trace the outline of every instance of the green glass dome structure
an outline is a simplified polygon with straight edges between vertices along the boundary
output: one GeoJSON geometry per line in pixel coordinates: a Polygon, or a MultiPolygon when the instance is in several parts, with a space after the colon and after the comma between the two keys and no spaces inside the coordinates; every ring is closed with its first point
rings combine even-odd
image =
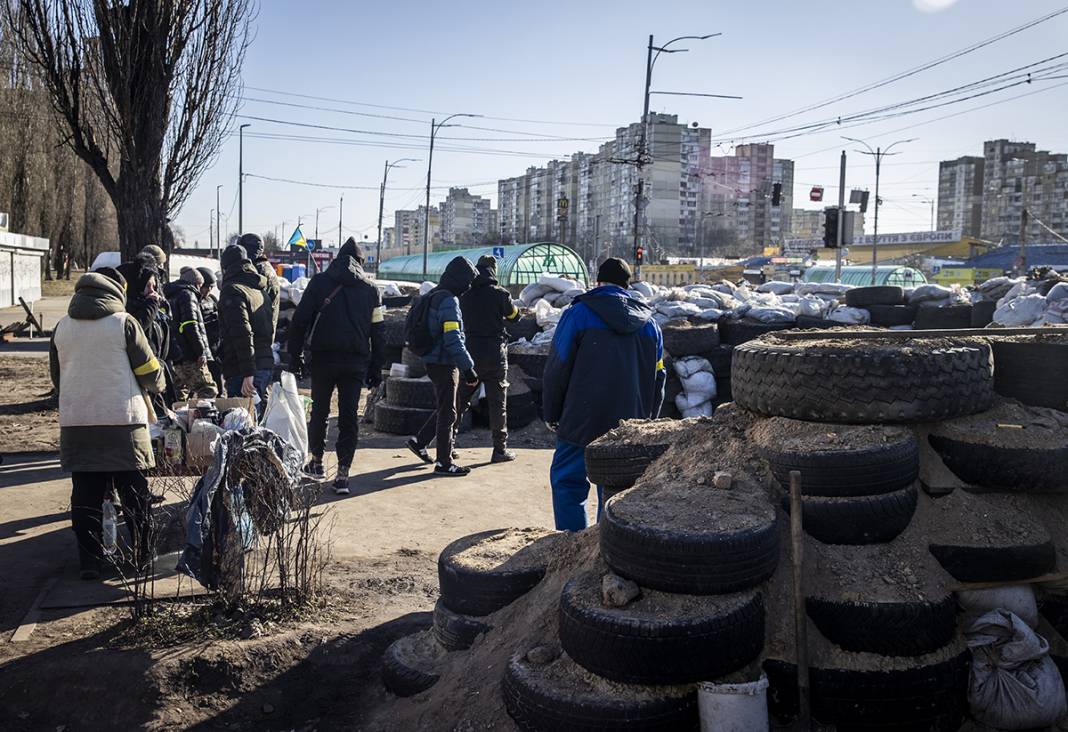
{"type": "Polygon", "coordinates": [[[503,251],[503,256],[498,256],[497,277],[500,284],[505,287],[535,283],[543,273],[570,276],[588,285],[589,279],[588,272],[579,255],[572,248],[561,244],[543,242],[511,245],[500,247],[486,247],[432,252],[428,255],[426,278],[423,272],[423,254],[417,254],[391,258],[381,263],[377,275],[381,279],[420,282],[427,280],[436,282],[449,262],[457,256],[464,256],[474,264],[480,256],[499,254],[503,251]]]}
{"type": "MultiPolygon", "coordinates": [[[[921,271],[910,267],[890,265],[883,265],[876,268],[875,285],[880,286],[888,285],[892,286],[911,287],[927,284],[927,279],[921,271]]],[[[842,266],[841,273],[841,283],[861,287],[872,285],[872,267],[868,265],[842,266]]],[[[802,278],[803,282],[812,282],[819,283],[835,281],[835,267],[817,266],[807,270],[802,278]]]]}

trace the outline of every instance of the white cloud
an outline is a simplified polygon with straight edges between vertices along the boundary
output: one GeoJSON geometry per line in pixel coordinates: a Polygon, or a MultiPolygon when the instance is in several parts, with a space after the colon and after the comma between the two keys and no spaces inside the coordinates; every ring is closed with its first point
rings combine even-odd
{"type": "Polygon", "coordinates": [[[940,12],[949,8],[958,2],[958,0],[913,0],[914,7],[921,12],[930,13],[935,13],[940,12]]]}

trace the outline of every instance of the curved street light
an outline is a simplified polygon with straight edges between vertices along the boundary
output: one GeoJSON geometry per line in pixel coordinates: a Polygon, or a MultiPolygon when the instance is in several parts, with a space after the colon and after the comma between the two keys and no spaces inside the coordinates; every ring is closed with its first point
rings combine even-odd
{"type": "Polygon", "coordinates": [[[427,280],[428,258],[430,197],[433,151],[436,132],[443,127],[450,125],[445,124],[450,120],[458,117],[479,118],[484,115],[468,113],[456,113],[444,118],[440,123],[432,118],[429,149],[427,177],[423,240],[423,279],[427,280]]]}
{"type": "Polygon", "coordinates": [[[418,159],[407,158],[403,158],[392,162],[386,160],[384,173],[380,191],[380,207],[378,219],[378,236],[376,248],[375,270],[376,276],[381,262],[382,235],[383,229],[384,198],[387,182],[388,174],[391,169],[395,167],[403,167],[398,164],[405,162],[418,162],[418,159]]]}

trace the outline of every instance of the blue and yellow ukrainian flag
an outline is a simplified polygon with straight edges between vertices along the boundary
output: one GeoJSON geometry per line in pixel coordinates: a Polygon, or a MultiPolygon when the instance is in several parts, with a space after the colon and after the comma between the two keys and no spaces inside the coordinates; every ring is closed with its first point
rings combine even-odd
{"type": "Polygon", "coordinates": [[[288,245],[292,248],[303,249],[307,249],[307,243],[299,225],[298,224],[288,242],[288,245]]]}

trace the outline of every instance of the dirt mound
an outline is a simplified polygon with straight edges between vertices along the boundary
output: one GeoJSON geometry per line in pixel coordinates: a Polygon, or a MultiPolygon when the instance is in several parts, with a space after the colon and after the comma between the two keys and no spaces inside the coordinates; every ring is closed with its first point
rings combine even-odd
{"type": "Polygon", "coordinates": [[[1068,445],[1068,414],[1052,409],[1025,405],[1015,400],[1005,399],[997,401],[993,408],[978,414],[944,421],[932,433],[963,442],[1010,448],[1061,448],[1068,445]]]}
{"type": "Polygon", "coordinates": [[[814,452],[830,452],[849,451],[899,442],[909,439],[912,433],[910,429],[889,425],[848,425],[800,421],[781,417],[774,417],[757,423],[749,432],[749,436],[762,447],[772,447],[778,450],[814,452]]]}
{"type": "Polygon", "coordinates": [[[599,438],[597,442],[610,442],[618,444],[638,444],[642,445],[657,442],[665,442],[674,438],[684,435],[696,427],[711,424],[713,420],[709,416],[676,420],[668,418],[652,420],[632,419],[621,422],[619,426],[599,438]]]}
{"type": "Polygon", "coordinates": [[[715,534],[740,531],[766,525],[774,518],[774,512],[764,486],[746,474],[735,473],[732,488],[724,490],[714,487],[711,480],[698,483],[678,480],[666,481],[642,479],[639,485],[620,494],[610,503],[610,510],[617,519],[627,524],[655,527],[669,527],[674,531],[698,534],[715,534]]]}
{"type": "MultiPolygon", "coordinates": [[[[923,353],[954,348],[974,348],[986,344],[983,339],[975,337],[919,338],[849,338],[845,337],[829,338],[791,338],[780,333],[774,332],[763,336],[755,343],[782,346],[793,346],[799,350],[806,350],[826,348],[848,349],[869,354],[878,354],[892,357],[900,354],[923,353]]],[[[847,333],[850,329],[832,329],[820,331],[821,336],[838,332],[847,333]]]]}
{"type": "Polygon", "coordinates": [[[981,547],[986,546],[996,547],[1014,544],[1036,544],[1050,540],[1050,534],[1042,523],[1040,503],[1027,496],[1004,494],[974,494],[958,489],[947,496],[935,499],[921,491],[915,515],[909,527],[903,535],[908,540],[917,542],[981,547]]]}
{"type": "Polygon", "coordinates": [[[458,566],[479,570],[519,570],[544,565],[547,554],[551,554],[555,542],[539,541],[553,535],[560,536],[559,532],[542,528],[505,529],[485,538],[455,554],[453,559],[458,566]]]}

